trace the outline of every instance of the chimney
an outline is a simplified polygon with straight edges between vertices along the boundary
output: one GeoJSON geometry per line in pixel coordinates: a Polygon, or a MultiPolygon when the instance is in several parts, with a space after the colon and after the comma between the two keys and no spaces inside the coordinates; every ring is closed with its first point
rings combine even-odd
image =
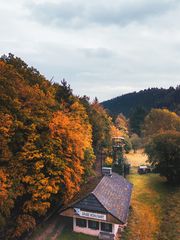
{"type": "Polygon", "coordinates": [[[112,168],[108,167],[102,167],[102,175],[107,176],[112,176],[112,168]]]}

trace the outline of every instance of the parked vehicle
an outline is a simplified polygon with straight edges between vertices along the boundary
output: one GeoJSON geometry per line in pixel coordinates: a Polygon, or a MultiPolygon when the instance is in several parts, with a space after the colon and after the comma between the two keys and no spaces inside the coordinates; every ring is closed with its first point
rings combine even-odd
{"type": "Polygon", "coordinates": [[[139,174],[143,174],[150,173],[151,172],[151,168],[149,166],[145,165],[140,165],[138,168],[138,172],[139,174]]]}

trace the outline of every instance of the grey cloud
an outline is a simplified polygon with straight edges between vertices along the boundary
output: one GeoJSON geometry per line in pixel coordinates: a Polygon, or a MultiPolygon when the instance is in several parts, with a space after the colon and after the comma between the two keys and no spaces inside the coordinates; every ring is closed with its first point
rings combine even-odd
{"type": "Polygon", "coordinates": [[[0,21],[3,22],[6,18],[6,24],[0,24],[0,41],[2,54],[11,52],[20,57],[29,64],[34,66],[49,79],[54,75],[54,81],[60,81],[63,77],[68,81],[76,94],[84,95],[85,94],[94,98],[96,95],[101,100],[107,99],[124,93],[149,87],[168,87],[171,85],[175,86],[179,84],[180,68],[180,10],[179,1],[167,0],[89,0],[25,0],[10,0],[4,1],[0,4],[0,21]]]}
{"type": "Polygon", "coordinates": [[[81,52],[87,57],[103,58],[105,59],[110,58],[116,55],[110,50],[105,48],[83,48],[85,49],[81,49],[81,52]]]}
{"type": "Polygon", "coordinates": [[[68,3],[64,2],[59,4],[55,3],[50,3],[32,4],[32,3],[27,5],[28,8],[31,13],[31,17],[40,22],[43,24],[51,24],[58,25],[66,27],[70,26],[75,27],[75,26],[80,24],[80,18],[82,21],[83,16],[82,15],[84,7],[80,5],[72,3],[68,3]]]}
{"type": "Polygon", "coordinates": [[[91,14],[89,17],[91,20],[105,25],[110,24],[115,24],[126,25],[132,22],[139,22],[145,20],[154,16],[162,14],[166,12],[176,6],[174,2],[164,1],[143,1],[139,2],[139,3],[135,1],[134,2],[130,2],[123,5],[119,5],[117,8],[113,9],[109,8],[95,9],[91,14]]]}
{"type": "Polygon", "coordinates": [[[101,1],[91,2],[94,4],[88,3],[85,1],[79,1],[75,3],[74,1],[70,2],[52,3],[48,3],[34,4],[28,5],[32,17],[43,24],[52,24],[63,27],[82,27],[86,26],[90,24],[105,25],[126,25],[132,22],[139,22],[152,17],[158,15],[162,14],[174,8],[178,5],[179,1],[175,0],[164,0],[160,1],[154,0],[141,0],[133,1],[129,0],[125,1],[119,0],[121,1],[116,1],[116,5],[108,1],[101,2],[101,1]]]}

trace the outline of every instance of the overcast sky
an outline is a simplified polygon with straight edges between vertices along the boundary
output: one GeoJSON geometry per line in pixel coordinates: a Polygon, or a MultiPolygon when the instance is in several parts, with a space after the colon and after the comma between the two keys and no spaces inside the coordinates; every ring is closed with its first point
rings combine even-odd
{"type": "Polygon", "coordinates": [[[65,0],[0,0],[0,54],[6,54],[10,52],[20,57],[26,62],[36,68],[49,79],[53,78],[54,82],[60,82],[64,77],[73,89],[75,94],[90,96],[92,100],[96,95],[100,101],[121,95],[122,94],[151,87],[164,87],[175,86],[180,83],[180,0],[65,0]]]}

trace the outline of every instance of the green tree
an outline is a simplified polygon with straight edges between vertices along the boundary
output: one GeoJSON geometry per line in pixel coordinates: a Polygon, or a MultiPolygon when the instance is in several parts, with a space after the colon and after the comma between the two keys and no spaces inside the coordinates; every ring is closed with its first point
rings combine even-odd
{"type": "Polygon", "coordinates": [[[80,100],[84,107],[85,107],[88,114],[90,124],[92,125],[92,131],[93,148],[95,153],[97,153],[100,151],[108,152],[111,147],[112,133],[112,127],[116,128],[113,125],[112,120],[111,118],[104,108],[99,103],[97,98],[96,97],[92,104],[89,103],[89,99],[87,96],[83,96],[80,100]]]}
{"type": "Polygon", "coordinates": [[[177,114],[166,109],[152,109],[145,119],[143,129],[143,134],[145,138],[149,138],[158,134],[159,133],[163,133],[163,132],[171,130],[176,131],[180,131],[180,118],[177,114]]]}
{"type": "Polygon", "coordinates": [[[132,134],[130,138],[131,144],[132,144],[132,148],[134,151],[135,153],[136,151],[137,150],[143,147],[142,139],[136,134],[132,134]]]}
{"type": "Polygon", "coordinates": [[[141,133],[141,128],[143,124],[145,117],[147,114],[147,110],[143,107],[140,106],[136,108],[133,112],[130,117],[130,127],[132,132],[137,134],[140,135],[141,133]]]}
{"type": "Polygon", "coordinates": [[[170,183],[180,183],[180,132],[174,131],[170,131],[168,132],[162,133],[155,136],[154,136],[146,147],[145,150],[148,155],[150,163],[158,168],[162,176],[165,176],[170,183]]]}
{"type": "Polygon", "coordinates": [[[124,144],[125,142],[124,149],[126,153],[129,153],[130,152],[132,148],[132,144],[129,137],[125,137],[124,144]]]}
{"type": "Polygon", "coordinates": [[[112,142],[111,136],[111,132],[112,120],[108,114],[102,106],[98,103],[97,99],[95,99],[91,106],[89,115],[89,119],[92,126],[93,134],[93,146],[94,150],[97,154],[98,151],[108,151],[111,147],[111,140],[112,142]]]}

